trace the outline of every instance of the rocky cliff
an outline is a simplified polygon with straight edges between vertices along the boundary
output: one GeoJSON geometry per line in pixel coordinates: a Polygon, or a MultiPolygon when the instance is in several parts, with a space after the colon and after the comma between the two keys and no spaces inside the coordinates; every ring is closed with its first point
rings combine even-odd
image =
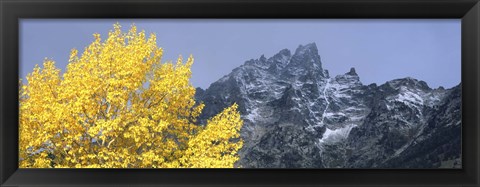
{"type": "Polygon", "coordinates": [[[244,123],[241,133],[245,143],[240,153],[240,159],[236,165],[247,168],[436,168],[443,167],[448,168],[461,167],[461,85],[448,89],[441,88],[432,89],[426,83],[410,77],[392,80],[380,85],[373,84],[363,85],[359,76],[353,67],[345,74],[331,77],[326,69],[322,69],[322,62],[315,43],[299,46],[293,54],[286,48],[268,59],[264,56],[247,61],[242,65],[212,84],[205,90],[197,88],[196,99],[207,104],[200,118],[203,122],[234,102],[238,103],[244,123]]]}

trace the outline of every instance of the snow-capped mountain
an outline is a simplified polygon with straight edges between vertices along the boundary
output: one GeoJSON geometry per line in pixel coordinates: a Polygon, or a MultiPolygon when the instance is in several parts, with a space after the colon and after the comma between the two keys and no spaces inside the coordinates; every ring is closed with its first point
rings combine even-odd
{"type": "Polygon", "coordinates": [[[379,86],[375,84],[363,85],[354,68],[342,75],[330,77],[328,71],[322,68],[322,63],[315,42],[297,48],[293,54],[287,49],[282,50],[277,54],[268,59],[262,55],[259,59],[251,59],[211,85],[207,90],[197,89],[196,99],[207,104],[200,118],[203,122],[234,102],[238,103],[244,123],[241,133],[245,143],[240,153],[240,160],[237,165],[246,168],[416,168],[461,167],[461,85],[448,89],[440,88],[432,89],[425,82],[410,78],[395,79],[379,86]]]}

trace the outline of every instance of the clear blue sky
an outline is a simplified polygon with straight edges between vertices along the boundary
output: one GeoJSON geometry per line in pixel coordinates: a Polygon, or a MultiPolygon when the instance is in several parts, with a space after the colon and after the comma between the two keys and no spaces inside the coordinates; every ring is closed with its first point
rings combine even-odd
{"type": "Polygon", "coordinates": [[[324,68],[329,70],[332,77],[349,71],[350,67],[355,67],[361,81],[365,84],[375,83],[382,84],[386,81],[407,76],[426,81],[430,87],[444,86],[448,88],[459,84],[461,79],[461,62],[460,19],[411,19],[407,20],[393,19],[380,20],[366,19],[346,19],[264,20],[255,19],[245,20],[198,19],[137,19],[133,20],[111,19],[24,19],[20,20],[20,77],[24,78],[33,68],[35,64],[41,64],[46,57],[54,60],[63,71],[67,63],[70,50],[74,48],[81,50],[93,41],[92,33],[100,33],[104,39],[109,30],[113,29],[113,24],[119,22],[126,31],[133,22],[140,30],[144,30],[148,33],[156,33],[158,46],[164,48],[164,60],[175,60],[180,54],[186,57],[192,53],[196,59],[192,69],[193,74],[191,81],[194,86],[205,88],[247,60],[259,58],[263,53],[267,58],[286,48],[294,52],[298,45],[315,42],[317,44],[324,68]]]}

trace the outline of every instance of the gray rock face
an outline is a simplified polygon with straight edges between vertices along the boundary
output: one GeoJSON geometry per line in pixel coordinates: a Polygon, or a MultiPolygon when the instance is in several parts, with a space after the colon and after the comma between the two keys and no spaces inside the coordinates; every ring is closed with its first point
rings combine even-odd
{"type": "Polygon", "coordinates": [[[270,58],[262,57],[248,61],[211,85],[207,90],[197,89],[196,99],[207,104],[199,120],[203,122],[235,102],[239,105],[239,109],[245,124],[240,132],[245,143],[240,152],[240,159],[236,165],[246,168],[420,168],[457,167],[461,166],[461,85],[448,89],[441,88],[433,89],[424,82],[411,78],[395,79],[379,86],[375,84],[363,85],[354,68],[342,75],[330,77],[328,71],[323,69],[317,46],[313,43],[298,47],[293,55],[287,48],[270,58]]]}

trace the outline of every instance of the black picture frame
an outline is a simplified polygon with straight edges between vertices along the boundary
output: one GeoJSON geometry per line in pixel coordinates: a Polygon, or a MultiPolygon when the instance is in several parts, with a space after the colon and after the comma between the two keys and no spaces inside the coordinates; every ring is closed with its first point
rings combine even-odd
{"type": "Polygon", "coordinates": [[[337,186],[445,186],[454,187],[480,186],[480,143],[479,113],[480,101],[480,4],[478,0],[299,0],[175,0],[110,1],[80,0],[0,0],[0,58],[0,184],[4,186],[108,186],[112,185],[139,186],[151,185],[166,186],[337,186]],[[417,18],[461,18],[462,66],[462,149],[463,165],[462,169],[251,169],[18,169],[18,122],[19,22],[21,18],[192,18],[292,18],[417,18]]]}

